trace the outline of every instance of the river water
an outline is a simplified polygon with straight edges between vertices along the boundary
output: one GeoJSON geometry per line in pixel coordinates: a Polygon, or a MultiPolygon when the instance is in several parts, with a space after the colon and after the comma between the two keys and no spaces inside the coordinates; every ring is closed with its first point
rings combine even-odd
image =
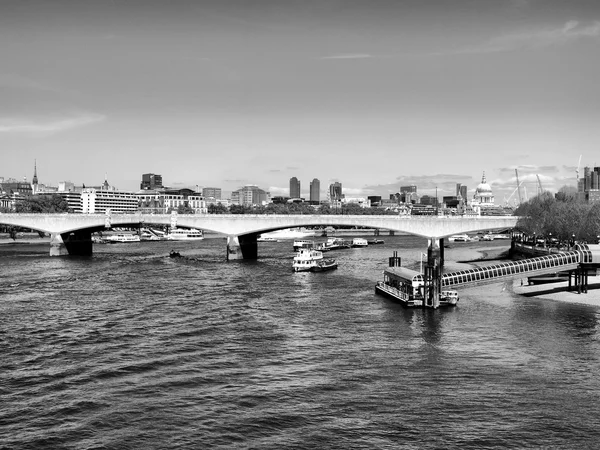
{"type": "MultiPolygon", "coordinates": [[[[323,273],[291,273],[292,241],[259,243],[259,261],[225,261],[225,239],[214,238],[192,243],[153,242],[94,246],[94,257],[48,257],[48,245],[1,246],[0,256],[0,448],[130,449],[203,448],[231,449],[409,449],[598,448],[600,440],[600,308],[518,297],[507,283],[460,290],[461,299],[457,308],[436,310],[406,309],[374,293],[374,285],[395,249],[403,259],[403,265],[418,268],[425,241],[409,236],[382,236],[386,244],[328,253],[339,260],[339,270],[323,273]],[[178,249],[186,258],[167,258],[170,249],[178,249]]],[[[458,262],[461,250],[449,249],[447,271],[465,266],[458,262]]]]}

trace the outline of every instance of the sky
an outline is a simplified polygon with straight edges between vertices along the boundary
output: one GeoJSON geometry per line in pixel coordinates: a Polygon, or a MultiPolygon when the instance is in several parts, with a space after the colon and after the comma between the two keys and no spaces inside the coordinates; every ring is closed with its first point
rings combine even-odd
{"type": "Polygon", "coordinates": [[[32,180],[35,160],[40,183],[55,185],[62,181],[99,186],[105,179],[121,190],[138,190],[142,173],[161,173],[164,184],[173,187],[216,186],[227,192],[253,183],[275,195],[289,195],[289,178],[297,177],[307,198],[311,179],[319,178],[323,197],[330,182],[341,181],[345,196],[389,195],[405,185],[417,184],[419,194],[454,195],[456,183],[467,184],[471,196],[484,173],[499,205],[517,201],[515,169],[519,170],[522,197],[537,195],[538,187],[555,192],[563,186],[576,184],[577,169],[596,166],[600,137],[600,4],[597,0],[261,0],[167,1],[139,0],[0,0],[0,177],[32,180]]]}

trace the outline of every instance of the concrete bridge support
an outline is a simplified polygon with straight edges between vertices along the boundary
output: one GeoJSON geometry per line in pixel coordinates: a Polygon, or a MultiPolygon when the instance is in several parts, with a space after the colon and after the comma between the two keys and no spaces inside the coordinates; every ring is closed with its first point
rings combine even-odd
{"type": "Polygon", "coordinates": [[[439,302],[441,287],[441,277],[443,266],[443,239],[432,238],[428,240],[427,263],[424,269],[424,274],[425,300],[423,306],[426,307],[436,309],[439,307],[439,302]]]}
{"type": "Polygon", "coordinates": [[[56,233],[51,233],[50,252],[50,256],[62,256],[66,255],[91,256],[93,252],[93,246],[91,236],[91,231],[84,229],[60,234],[56,233]]]}
{"type": "Polygon", "coordinates": [[[257,239],[258,233],[253,233],[249,234],[236,236],[227,236],[227,260],[252,259],[257,259],[258,253],[258,248],[257,239]]]}

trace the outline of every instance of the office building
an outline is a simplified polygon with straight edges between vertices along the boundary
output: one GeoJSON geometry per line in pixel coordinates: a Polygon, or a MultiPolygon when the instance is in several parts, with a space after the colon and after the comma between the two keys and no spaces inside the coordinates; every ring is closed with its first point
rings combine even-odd
{"type": "Polygon", "coordinates": [[[589,202],[587,203],[600,201],[600,167],[595,167],[592,169],[589,167],[584,167],[584,176],[578,180],[578,197],[580,201],[589,202]]]}
{"type": "Polygon", "coordinates": [[[309,199],[311,204],[319,204],[320,202],[320,182],[319,180],[315,178],[310,183],[310,195],[309,199]]]}
{"type": "Polygon", "coordinates": [[[206,187],[202,189],[202,196],[205,198],[210,198],[218,200],[220,200],[222,195],[222,191],[221,188],[211,187],[206,187]]]}
{"type": "Polygon", "coordinates": [[[335,182],[329,185],[329,198],[330,202],[339,201],[343,198],[342,185],[340,182],[335,182]]]}
{"type": "Polygon", "coordinates": [[[163,188],[162,176],[157,174],[148,173],[142,175],[142,180],[140,185],[140,189],[144,190],[149,189],[151,190],[163,188]]]}
{"type": "Polygon", "coordinates": [[[135,213],[138,209],[138,198],[136,194],[132,192],[127,192],[112,190],[108,190],[92,188],[84,188],[81,193],[81,212],[84,214],[103,214],[108,210],[112,213],[135,213]]]}
{"type": "Polygon", "coordinates": [[[300,198],[301,196],[301,186],[300,181],[296,177],[292,177],[290,180],[290,198],[294,199],[295,198],[300,198]]]}
{"type": "Polygon", "coordinates": [[[253,206],[262,205],[266,204],[270,202],[270,193],[259,188],[255,185],[247,185],[242,188],[231,193],[231,201],[232,205],[253,206]]]}

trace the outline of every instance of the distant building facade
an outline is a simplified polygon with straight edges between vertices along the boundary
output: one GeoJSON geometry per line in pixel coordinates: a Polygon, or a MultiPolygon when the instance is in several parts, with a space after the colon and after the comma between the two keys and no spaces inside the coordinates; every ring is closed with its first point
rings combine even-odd
{"type": "Polygon", "coordinates": [[[259,188],[255,185],[247,185],[242,188],[231,193],[231,204],[236,205],[249,206],[262,205],[266,204],[270,202],[270,193],[259,188]]]}
{"type": "Polygon", "coordinates": [[[329,191],[328,193],[330,202],[339,201],[343,198],[342,183],[338,182],[335,182],[329,185],[329,191]]]}
{"type": "Polygon", "coordinates": [[[309,199],[311,204],[319,204],[320,200],[320,182],[318,179],[314,178],[310,183],[310,194],[309,199]]]}
{"type": "Polygon", "coordinates": [[[221,188],[211,187],[206,187],[202,189],[202,196],[205,198],[211,198],[216,200],[220,200],[222,195],[222,191],[221,188]]]}
{"type": "Polygon", "coordinates": [[[584,167],[584,176],[578,180],[578,200],[591,203],[600,201],[600,167],[595,167],[592,169],[589,167],[584,167]]]}
{"type": "Polygon", "coordinates": [[[290,186],[289,188],[290,196],[292,199],[301,197],[301,186],[300,181],[296,177],[292,177],[289,182],[290,186]]]}
{"type": "Polygon", "coordinates": [[[140,190],[153,190],[163,188],[162,176],[158,174],[148,173],[142,175],[142,180],[140,186],[140,190]]]}

